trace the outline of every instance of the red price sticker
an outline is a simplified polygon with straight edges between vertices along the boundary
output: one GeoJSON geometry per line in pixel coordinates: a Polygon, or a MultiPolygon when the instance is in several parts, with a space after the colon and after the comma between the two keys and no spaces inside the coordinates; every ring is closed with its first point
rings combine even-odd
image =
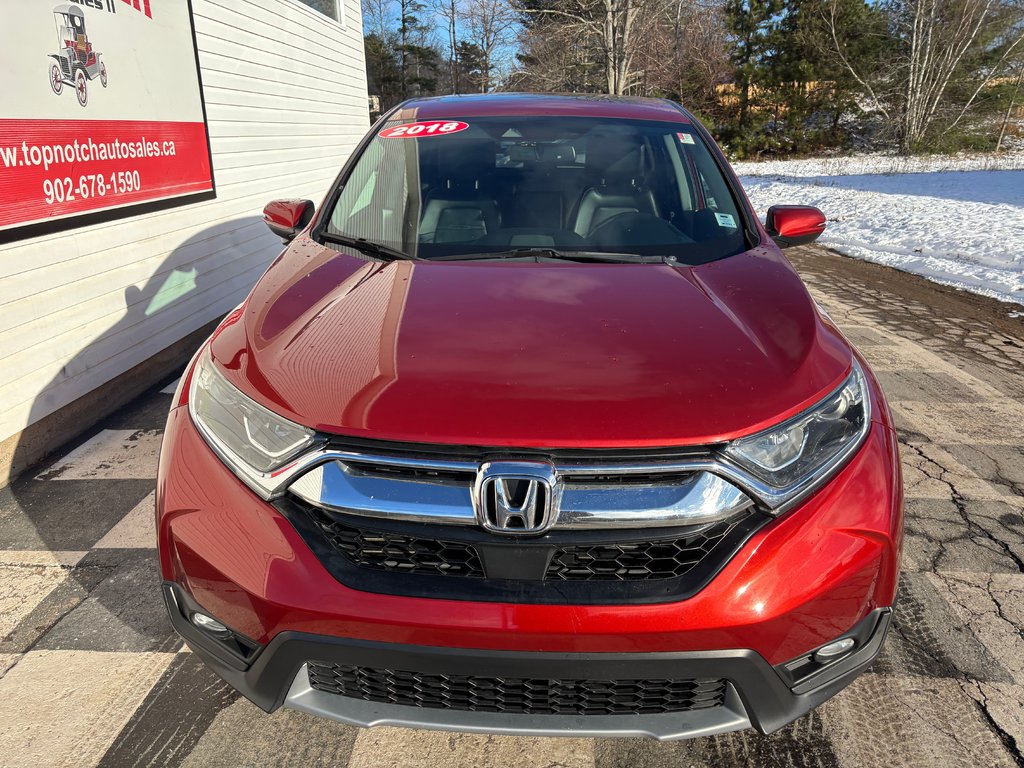
{"type": "Polygon", "coordinates": [[[468,123],[457,121],[443,121],[439,120],[411,123],[395,126],[381,130],[377,135],[382,138],[417,138],[430,136],[447,135],[463,131],[469,128],[468,123]]]}

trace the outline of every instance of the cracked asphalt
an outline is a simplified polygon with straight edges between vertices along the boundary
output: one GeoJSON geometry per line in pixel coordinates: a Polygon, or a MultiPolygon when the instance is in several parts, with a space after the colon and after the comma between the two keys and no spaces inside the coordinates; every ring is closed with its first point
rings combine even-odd
{"type": "Polygon", "coordinates": [[[747,732],[688,742],[490,737],[386,728],[361,731],[284,709],[267,717],[208,672],[172,635],[160,603],[153,545],[152,508],[157,449],[170,394],[156,389],[70,445],[52,461],[0,492],[0,766],[241,765],[456,766],[766,766],[770,768],[890,766],[1023,766],[1024,738],[1024,321],[1009,316],[1014,307],[928,283],[919,278],[808,247],[788,252],[816,298],[866,356],[888,394],[900,433],[907,509],[903,570],[894,626],[880,660],[848,689],[810,715],[769,737],[747,732]]]}

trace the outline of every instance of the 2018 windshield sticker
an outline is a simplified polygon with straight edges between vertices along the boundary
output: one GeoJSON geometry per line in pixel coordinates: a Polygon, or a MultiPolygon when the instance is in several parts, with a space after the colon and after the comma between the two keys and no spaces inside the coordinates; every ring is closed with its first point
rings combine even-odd
{"type": "Polygon", "coordinates": [[[460,132],[470,128],[467,123],[459,121],[429,121],[409,123],[383,129],[377,135],[382,138],[422,138],[432,136],[447,135],[460,132]]]}
{"type": "Polygon", "coordinates": [[[715,215],[717,222],[720,227],[731,228],[736,228],[735,219],[731,214],[717,213],[715,215]]]}
{"type": "Polygon", "coordinates": [[[686,144],[694,145],[695,141],[693,135],[688,133],[682,132],[678,132],[677,135],[678,138],[681,143],[686,144]]]}

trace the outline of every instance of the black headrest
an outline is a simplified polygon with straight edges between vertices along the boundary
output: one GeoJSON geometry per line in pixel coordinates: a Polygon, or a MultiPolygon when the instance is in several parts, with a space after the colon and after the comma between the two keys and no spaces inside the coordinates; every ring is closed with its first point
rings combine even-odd
{"type": "Polygon", "coordinates": [[[457,140],[445,145],[446,137],[439,136],[424,140],[438,142],[438,172],[441,178],[460,181],[477,180],[494,169],[496,162],[496,143],[486,140],[457,140]]]}
{"type": "Polygon", "coordinates": [[[642,161],[642,145],[638,137],[628,134],[612,133],[594,135],[589,138],[586,149],[586,167],[588,175],[608,181],[627,181],[638,178],[643,174],[642,161]]]}

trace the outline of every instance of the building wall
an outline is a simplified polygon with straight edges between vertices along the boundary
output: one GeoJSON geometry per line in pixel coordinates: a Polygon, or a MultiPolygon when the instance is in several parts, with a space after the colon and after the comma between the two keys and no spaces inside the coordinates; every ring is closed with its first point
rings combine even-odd
{"type": "MultiPolygon", "coordinates": [[[[12,443],[26,428],[120,376],[219,317],[238,303],[281,248],[280,241],[270,234],[260,218],[263,205],[272,198],[307,197],[319,203],[344,160],[369,126],[360,11],[357,0],[344,0],[344,23],[337,24],[293,0],[193,0],[193,13],[214,170],[215,199],[0,246],[0,442],[10,455],[12,443]]],[[[6,477],[0,454],[0,486],[6,477]]]]}

